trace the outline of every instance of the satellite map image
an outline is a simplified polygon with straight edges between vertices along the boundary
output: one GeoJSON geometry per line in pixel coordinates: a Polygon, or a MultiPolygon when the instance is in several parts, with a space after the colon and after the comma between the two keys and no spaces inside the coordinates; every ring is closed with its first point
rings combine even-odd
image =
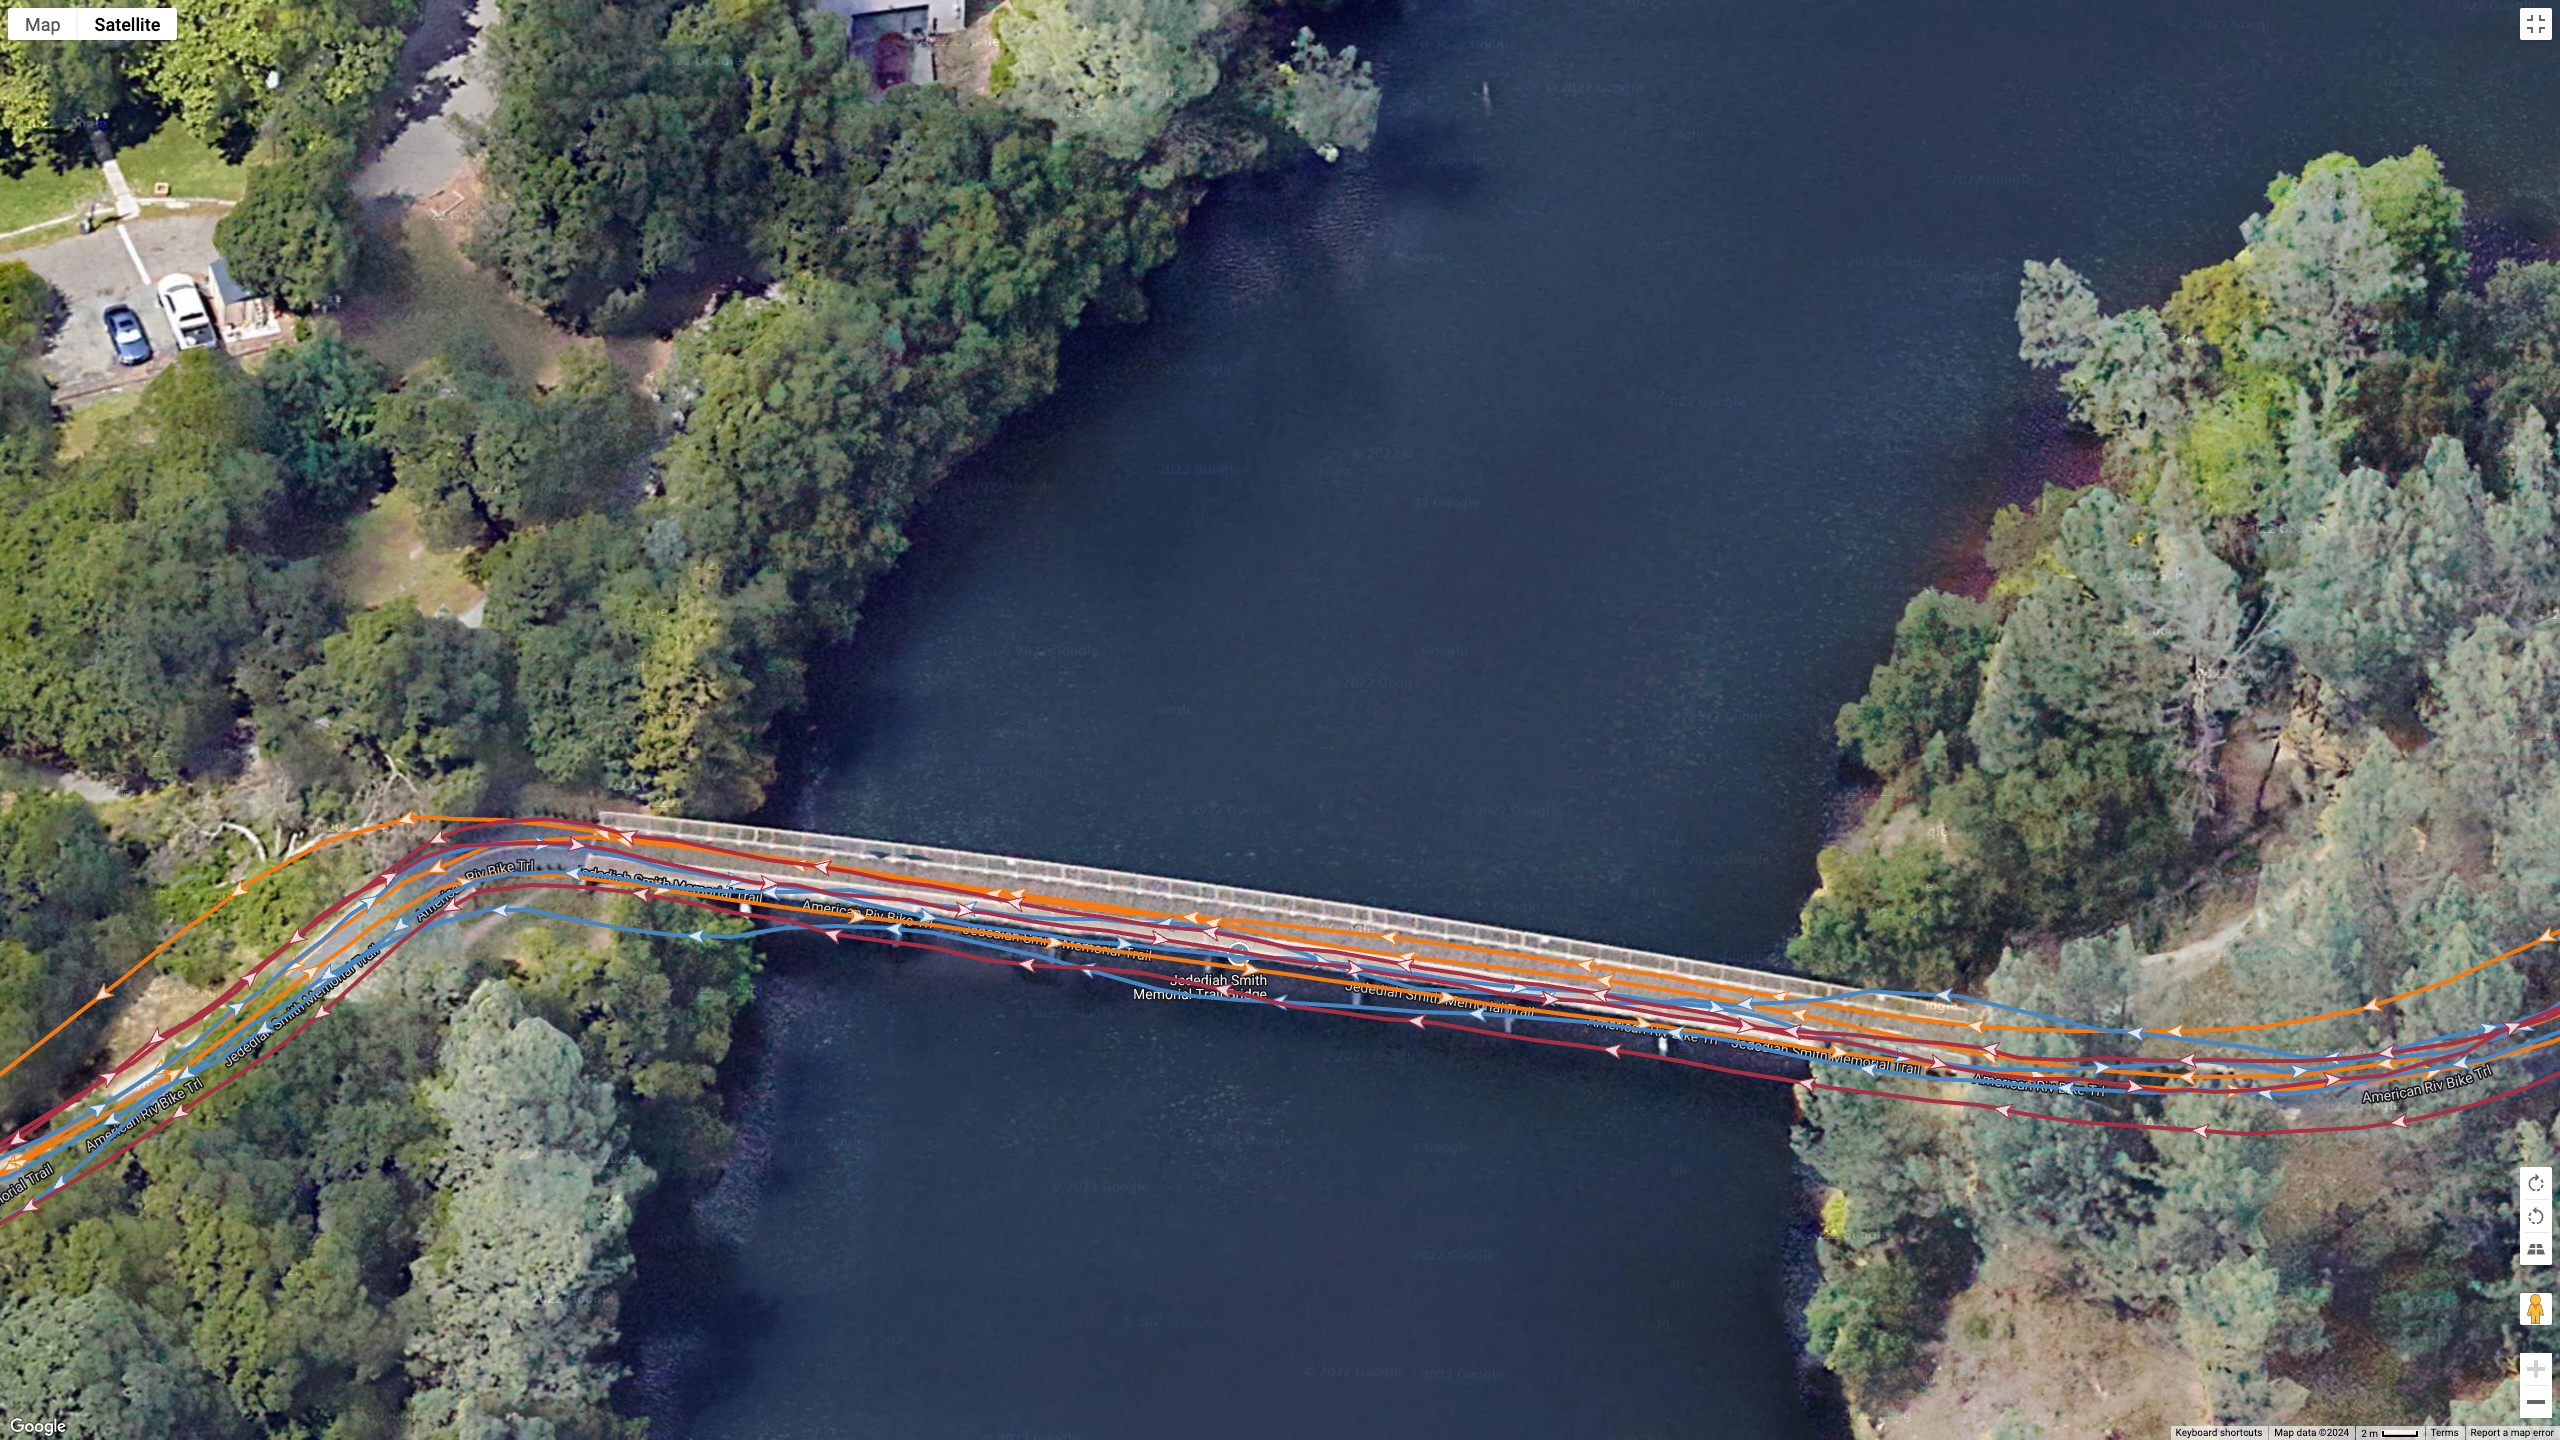
{"type": "Polygon", "coordinates": [[[2477,1440],[2553,1434],[2560,1081],[2560,55],[2552,9],[2440,0],[1591,0],[122,0],[11,9],[0,47],[0,1434],[111,1440],[2477,1440]]]}

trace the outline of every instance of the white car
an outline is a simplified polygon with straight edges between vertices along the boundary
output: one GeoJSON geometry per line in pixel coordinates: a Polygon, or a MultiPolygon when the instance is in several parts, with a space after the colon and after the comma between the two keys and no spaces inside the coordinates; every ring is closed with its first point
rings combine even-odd
{"type": "Polygon", "coordinates": [[[181,350],[218,345],[218,333],[194,279],[184,274],[171,274],[159,281],[155,289],[159,303],[177,334],[177,348],[181,350]]]}

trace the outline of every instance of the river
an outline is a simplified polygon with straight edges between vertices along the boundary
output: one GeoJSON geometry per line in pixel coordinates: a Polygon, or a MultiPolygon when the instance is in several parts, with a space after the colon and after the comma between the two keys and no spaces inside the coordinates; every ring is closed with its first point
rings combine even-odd
{"type": "MultiPolygon", "coordinates": [[[[2419,21],[2402,5],[1699,5],[1692,0],[1436,1],[1328,28],[1364,42],[1390,98],[1371,157],[1228,186],[1199,212],[1145,326],[1077,336],[1060,393],[949,482],[848,647],[821,666],[806,776],[783,822],[1310,893],[1702,955],[1767,956],[1808,890],[1833,791],[1829,730],[1917,585],[1962,574],[1991,505],[2078,461],[2043,380],[2016,362],[2010,312],[2022,258],[2068,256],[2113,304],[2155,301],[2180,271],[2227,256],[2268,178],[2332,147],[2373,156],[2432,143],[2481,210],[2548,206],[2543,115],[2560,46],[2519,46],[2504,9],[2419,21]]],[[[763,1440],[1541,1435],[1807,1437],[1825,1430],[1797,1379],[1786,1276],[1803,1255],[1780,1087],[1232,1006],[1156,1004],[951,961],[890,962],[854,948],[780,958],[739,1064],[741,1163],[644,1269],[633,1346],[664,1433],[763,1440]]]]}

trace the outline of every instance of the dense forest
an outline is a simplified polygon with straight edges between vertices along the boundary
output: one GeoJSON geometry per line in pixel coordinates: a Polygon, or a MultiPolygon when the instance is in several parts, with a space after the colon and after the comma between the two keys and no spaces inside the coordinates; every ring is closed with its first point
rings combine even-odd
{"type": "MultiPolygon", "coordinates": [[[[645,332],[666,293],[715,296],[641,385],[584,339],[533,385],[488,346],[459,342],[395,371],[314,314],[365,283],[372,246],[349,176],[387,117],[407,4],[322,1],[290,12],[224,3],[190,14],[185,45],[0,45],[0,167],[84,158],[90,121],[177,123],[248,157],[247,193],[216,231],[237,272],[302,315],[295,338],[243,366],[221,351],[183,352],[91,440],[69,444],[33,366],[64,307],[23,264],[0,264],[0,787],[0,1040],[15,1054],[245,874],[311,837],[404,812],[633,798],[672,812],[738,814],[760,805],[808,650],[852,633],[868,583],[900,555],[908,512],[952,464],[1054,385],[1061,337],[1088,319],[1134,320],[1190,209],[1218,176],[1364,148],[1379,104],[1366,64],[1247,0],[1013,0],[991,18],[992,84],[874,89],[838,18],[782,0],[503,0],[486,50],[497,106],[474,143],[490,199],[468,245],[473,259],[572,332],[645,332]],[[486,593],[485,618],[351,601],[336,565],[360,516],[390,494],[486,593]],[[63,791],[65,771],[125,790],[96,804],[63,791]]],[[[481,927],[413,942],[373,993],[90,1183],[0,1231],[0,1408],[82,1434],[556,1440],[640,1434],[618,1405],[617,1310],[642,1197],[712,1178],[731,1148],[715,1077],[757,969],[752,948],[481,927]]],[[[0,1081],[12,1114],[43,1110],[124,1025],[234,974],[386,856],[358,845],[296,865],[170,951],[162,978],[89,1017],[0,1081]]]]}
{"type": "MultiPolygon", "coordinates": [[[[2057,372],[2072,414],[2104,446],[2094,483],[2055,487],[1993,523],[1985,596],[1924,592],[1910,603],[1865,696],[1841,710],[1839,739],[1881,790],[1854,836],[1828,851],[1789,956],[1813,973],[1862,983],[1974,993],[2103,1025],[2247,1022],[2345,1010],[2279,1042],[2314,1053],[2442,1035],[2551,1004],[2548,962],[2530,958],[2403,1004],[2367,1010],[2368,1000],[2434,981],[2537,937],[2560,911],[2560,467],[2547,419],[2560,411],[2560,265],[2475,258],[2461,196],[2425,149],[2366,165],[2334,153],[2273,181],[2234,258],[2191,274],[2158,306],[2105,313],[2090,286],[2061,262],[2028,264],[2017,311],[2022,359],[2057,372]]],[[[2183,1354],[2214,1417],[2234,1424],[2413,1412],[2512,1422],[2513,1370],[2510,1166],[2549,1161],[2555,1137],[2518,1102],[2375,1137],[2245,1139],[1988,1121],[1903,1102],[1810,1094],[1797,1148],[1825,1185],[1821,1285],[1805,1314],[1812,1346],[1871,1415],[1910,1403],[1964,1338],[1942,1333],[1952,1306],[1985,1276],[2029,1277],[2044,1318],[2089,1306],[2125,1325],[2123,1350],[2183,1354]],[[2287,1176],[2317,1173],[2330,1188],[2316,1205],[2287,1176]]],[[[2143,1102],[2150,1119],[2260,1129],[2275,1110],[2261,1097],[2200,1095],[2143,1102]]],[[[2085,1433],[2054,1414],[2020,1411],[2004,1434],[2085,1433]]],[[[1965,1302],[1977,1331],[2005,1323],[1986,1289],[1965,1302]]]]}

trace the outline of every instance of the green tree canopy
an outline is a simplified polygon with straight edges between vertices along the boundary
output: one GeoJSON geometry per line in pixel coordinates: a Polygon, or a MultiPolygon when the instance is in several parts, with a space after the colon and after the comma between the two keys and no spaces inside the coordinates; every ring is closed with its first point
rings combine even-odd
{"type": "Polygon", "coordinates": [[[1369,63],[1359,59],[1356,46],[1333,52],[1317,41],[1311,29],[1300,28],[1289,60],[1278,67],[1279,87],[1276,108],[1282,120],[1328,162],[1337,160],[1344,150],[1365,150],[1375,134],[1380,98],[1369,63]]]}
{"type": "Polygon", "coordinates": [[[1927,1379],[1923,1329],[1928,1313],[1920,1285],[1907,1265],[1879,1257],[1824,1282],[1805,1309],[1810,1351],[1838,1374],[1862,1405],[1886,1403],[1916,1388],[1927,1379]]]}
{"type": "Polygon", "coordinates": [[[1984,956],[1992,937],[1993,913],[1979,874],[1937,844],[1915,839],[1875,853],[1826,848],[1820,858],[1823,887],[1806,903],[1799,935],[1787,947],[1790,962],[1815,975],[1857,985],[1932,991],[1953,985],[1984,956]]]}
{"type": "Polygon", "coordinates": [[[1841,709],[1835,726],[1842,745],[1853,751],[1868,768],[1887,777],[1899,776],[1917,764],[1933,735],[1964,736],[1980,689],[1982,666],[2000,632],[1996,617],[1982,603],[1934,590],[1923,590],[1908,603],[1895,629],[1891,656],[1873,670],[1865,696],[1841,709]]]}
{"type": "Polygon", "coordinates": [[[2268,302],[2265,323],[2250,340],[2249,358],[2278,368],[2313,390],[2325,406],[2340,404],[2356,371],[2375,356],[2383,322],[2395,303],[2421,291],[2424,278],[2396,249],[2378,222],[2349,161],[2345,166],[2314,164],[2295,182],[2280,180],[2270,189],[2271,209],[2244,222],[2242,233],[2252,260],[2251,281],[2268,302]]]}
{"type": "Polygon", "coordinates": [[[43,1291],[20,1296],[0,1307],[0,1408],[11,1415],[59,1421],[72,1433],[124,1436],[217,1434],[233,1423],[226,1404],[187,1348],[179,1325],[117,1293],[103,1288],[68,1297],[43,1291]]]}
{"type": "Polygon", "coordinates": [[[294,311],[310,311],[334,305],[353,275],[361,231],[358,208],[349,182],[356,153],[351,142],[331,135],[249,168],[243,198],[216,226],[215,242],[245,284],[294,311]]]}
{"type": "Polygon", "coordinates": [[[2299,563],[2276,576],[2278,633],[2307,667],[2349,700],[2398,700],[2412,697],[2427,658],[2444,647],[2472,603],[2469,574],[2488,549],[2480,481],[2457,442],[2446,439],[2431,447],[2425,463],[2395,486],[2374,470],[2361,468],[2346,477],[2319,516],[2301,533],[2299,563]]]}
{"type": "Polygon", "coordinates": [[[1218,61],[1206,44],[1226,5],[1194,0],[1018,0],[1004,9],[996,31],[1003,48],[1001,100],[1089,139],[1117,158],[1134,159],[1145,153],[1163,132],[1177,109],[1211,92],[1218,79],[1218,61]]]}
{"type": "Polygon", "coordinates": [[[322,664],[295,677],[286,688],[291,705],[346,745],[366,747],[398,766],[427,773],[457,768],[481,758],[508,726],[508,655],[502,639],[443,616],[425,617],[406,598],[351,617],[345,629],[322,643],[322,664]]]}
{"type": "Polygon", "coordinates": [[[619,1369],[601,1357],[617,1335],[616,1281],[631,1263],[625,1243],[632,1201],[652,1177],[623,1153],[609,1084],[585,1078],[577,1045],[545,1022],[527,1015],[511,986],[485,982],[451,1024],[439,1077],[427,1088],[427,1102],[444,1123],[446,1141],[440,1174],[448,1197],[418,1268],[415,1291],[427,1319],[410,1340],[410,1369],[419,1386],[409,1408],[413,1424],[428,1434],[457,1433],[472,1414],[570,1422],[602,1411],[619,1369]]]}
{"type": "MultiPolygon", "coordinates": [[[[87,805],[71,795],[19,794],[0,809],[0,1046],[16,1058],[75,1012],[121,970],[124,951],[111,920],[131,902],[132,859],[105,831],[87,805]]],[[[95,1009],[0,1078],[0,1125],[20,1124],[52,1103],[104,1029],[105,1013],[95,1009]]]]}
{"type": "Polygon", "coordinates": [[[422,528],[435,544],[458,547],[477,543],[492,527],[550,523],[612,503],[626,493],[630,470],[655,437],[649,410],[595,345],[585,345],[564,355],[560,383],[541,394],[505,375],[451,355],[433,358],[376,405],[374,434],[390,455],[395,480],[419,506],[422,528]]]}
{"type": "Polygon", "coordinates": [[[307,522],[331,522],[361,510],[389,481],[387,457],[375,437],[375,411],[386,385],[379,367],[332,328],[321,328],[271,352],[256,377],[274,422],[273,449],[283,468],[284,504],[290,514],[307,522]]]}

